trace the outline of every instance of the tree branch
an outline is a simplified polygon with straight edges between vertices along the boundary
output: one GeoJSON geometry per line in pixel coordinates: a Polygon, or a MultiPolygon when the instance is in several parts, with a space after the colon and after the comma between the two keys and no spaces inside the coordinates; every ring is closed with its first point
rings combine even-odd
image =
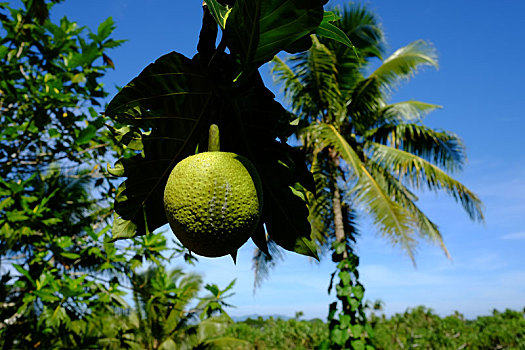
{"type": "Polygon", "coordinates": [[[205,2],[203,2],[203,14],[202,25],[201,30],[199,36],[199,41],[197,47],[197,49],[202,58],[203,62],[209,62],[213,55],[216,49],[216,45],[215,47],[218,31],[218,26],[210,12],[205,2]]]}

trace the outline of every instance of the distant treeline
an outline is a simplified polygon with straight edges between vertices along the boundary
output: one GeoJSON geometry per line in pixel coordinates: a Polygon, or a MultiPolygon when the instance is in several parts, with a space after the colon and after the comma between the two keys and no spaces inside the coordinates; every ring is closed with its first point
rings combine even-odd
{"type": "MultiPolygon", "coordinates": [[[[430,309],[422,306],[407,310],[405,313],[389,317],[372,313],[369,318],[374,330],[374,344],[377,349],[406,349],[410,348],[429,349],[525,349],[525,308],[521,311],[506,310],[502,312],[494,310],[491,316],[481,316],[473,320],[468,320],[461,314],[457,312],[450,316],[440,317],[430,309]]],[[[250,342],[255,349],[313,349],[328,336],[328,325],[320,319],[308,320],[301,320],[297,317],[293,319],[286,320],[270,318],[265,320],[261,316],[257,319],[249,319],[234,324],[227,329],[226,334],[250,342]]]]}

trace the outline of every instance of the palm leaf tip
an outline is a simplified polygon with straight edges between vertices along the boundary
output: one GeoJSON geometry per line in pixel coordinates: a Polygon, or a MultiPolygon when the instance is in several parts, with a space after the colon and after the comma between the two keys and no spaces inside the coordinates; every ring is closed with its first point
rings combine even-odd
{"type": "Polygon", "coordinates": [[[268,255],[259,248],[255,248],[254,253],[252,260],[252,268],[254,272],[254,279],[253,292],[255,293],[256,289],[261,286],[264,280],[268,277],[270,272],[276,265],[280,261],[284,260],[284,253],[281,248],[278,247],[276,243],[271,240],[268,240],[268,247],[269,253],[268,255]]]}
{"type": "Polygon", "coordinates": [[[399,49],[386,59],[383,62],[367,79],[375,79],[379,81],[383,89],[387,92],[392,91],[401,81],[411,79],[422,67],[429,66],[439,68],[436,49],[432,44],[423,40],[416,40],[408,45],[399,49]]]}

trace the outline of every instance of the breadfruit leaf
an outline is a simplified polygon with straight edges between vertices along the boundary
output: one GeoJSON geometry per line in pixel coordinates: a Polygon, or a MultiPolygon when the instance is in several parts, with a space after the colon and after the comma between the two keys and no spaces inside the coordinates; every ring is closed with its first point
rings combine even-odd
{"type": "MultiPolygon", "coordinates": [[[[243,67],[254,65],[255,68],[272,59],[279,51],[288,51],[297,41],[302,41],[317,28],[323,19],[323,5],[326,1],[314,0],[237,0],[228,18],[225,30],[225,37],[231,52],[240,57],[243,67]]],[[[301,45],[301,50],[306,50],[309,46],[301,45]]]]}
{"type": "Polygon", "coordinates": [[[120,231],[134,227],[126,222],[131,220],[136,228],[136,234],[141,235],[150,232],[166,223],[162,200],[164,188],[170,171],[176,163],[192,153],[199,141],[199,136],[209,127],[203,121],[211,96],[211,91],[206,79],[193,61],[177,53],[173,52],[162,57],[144,69],[142,73],[121,90],[109,104],[105,114],[125,126],[114,131],[115,139],[124,147],[134,151],[131,156],[121,158],[110,172],[126,178],[117,191],[114,208],[120,219],[115,221],[113,232],[114,237],[130,237],[131,233],[120,231]],[[148,221],[148,228],[144,227],[143,208],[145,208],[148,221]]]}

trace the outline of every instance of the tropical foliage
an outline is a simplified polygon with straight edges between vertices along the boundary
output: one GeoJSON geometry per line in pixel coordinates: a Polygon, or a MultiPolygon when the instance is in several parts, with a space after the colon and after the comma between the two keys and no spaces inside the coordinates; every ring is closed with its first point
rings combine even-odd
{"type": "Polygon", "coordinates": [[[221,311],[228,293],[211,284],[207,287],[212,293],[202,300],[196,298],[201,286],[200,277],[185,274],[180,270],[167,272],[160,266],[169,259],[185,256],[185,250],[180,247],[170,248],[162,232],[134,238],[122,246],[111,241],[111,199],[115,192],[115,187],[100,164],[106,159],[127,151],[114,146],[108,127],[112,127],[100,112],[106,93],[100,80],[113,64],[107,53],[109,49],[119,46],[123,42],[110,37],[115,27],[110,17],[93,32],[63,17],[57,24],[49,20],[49,13],[58,1],[26,0],[17,7],[0,2],[0,257],[0,348],[33,349],[141,348],[173,338],[191,348],[213,341],[220,342],[220,332],[232,321],[221,311]],[[176,306],[177,312],[156,317],[154,311],[176,306]],[[138,302],[135,310],[130,307],[126,297],[131,292],[138,302]],[[151,264],[157,265],[152,277],[140,269],[151,264]],[[166,325],[158,326],[168,318],[176,328],[175,332],[166,325]],[[203,321],[198,322],[201,312],[203,321]],[[190,302],[198,305],[189,307],[190,302]]]}
{"type": "MultiPolygon", "coordinates": [[[[439,244],[449,257],[439,228],[417,205],[417,197],[414,191],[428,190],[445,192],[458,200],[472,220],[483,219],[481,202],[476,195],[449,174],[461,168],[466,157],[464,146],[459,137],[450,132],[433,130],[423,124],[423,116],[440,106],[418,101],[388,103],[392,93],[403,81],[407,80],[425,66],[437,67],[437,55],[431,44],[421,40],[415,41],[384,58],[384,35],[374,15],[364,7],[354,5],[336,12],[336,26],[342,30],[355,46],[349,47],[337,42],[313,36],[311,49],[283,59],[276,57],[272,71],[294,113],[299,119],[299,129],[295,132],[315,180],[316,196],[309,194],[309,218],[318,248],[325,251],[331,248],[333,261],[337,263],[336,275],[340,279],[335,289],[340,306],[339,315],[336,302],[330,305],[330,341],[326,348],[365,348],[371,334],[362,309],[363,287],[359,282],[357,267],[359,260],[352,251],[352,242],[358,232],[356,225],[363,213],[371,218],[380,234],[405,250],[413,260],[418,237],[439,244]],[[371,69],[372,63],[379,63],[376,69],[371,69]]],[[[255,254],[256,267],[263,266],[267,258],[263,251],[255,254]]],[[[329,290],[333,284],[333,275],[329,290]]]]}
{"type": "Polygon", "coordinates": [[[398,86],[426,66],[437,67],[436,51],[431,44],[421,40],[415,41],[384,58],[384,37],[375,16],[364,7],[354,6],[343,9],[336,23],[347,35],[355,46],[354,50],[336,42],[314,37],[312,46],[308,51],[289,57],[287,62],[276,57],[273,71],[276,82],[282,86],[285,97],[300,120],[301,127],[297,135],[308,158],[316,181],[317,196],[310,207],[310,219],[319,245],[345,236],[344,228],[352,225],[349,208],[368,214],[376,225],[379,233],[404,249],[412,258],[418,237],[439,244],[448,256],[439,228],[416,205],[418,198],[414,192],[425,189],[445,192],[457,200],[472,219],[483,219],[481,203],[477,196],[449,174],[461,169],[466,157],[465,148],[460,138],[451,132],[434,130],[423,124],[424,115],[441,106],[417,101],[389,102],[392,93],[398,86]],[[372,64],[379,61],[379,66],[371,71],[372,64]]]}
{"type": "MultiPolygon", "coordinates": [[[[376,349],[404,349],[411,348],[434,349],[522,349],[525,345],[525,310],[519,311],[510,310],[500,311],[494,310],[491,316],[480,316],[472,320],[466,319],[459,311],[442,318],[430,309],[423,306],[419,306],[402,313],[387,317],[374,311],[369,316],[374,333],[374,337],[372,343],[376,349]]],[[[329,333],[329,326],[320,320],[304,320],[292,319],[286,320],[270,318],[266,319],[259,318],[255,320],[251,319],[236,323],[228,328],[226,333],[247,341],[252,345],[251,349],[314,349],[323,341],[328,339],[329,333]]]]}
{"type": "Polygon", "coordinates": [[[468,320],[459,312],[442,318],[435,314],[431,309],[420,306],[409,310],[402,314],[396,314],[389,318],[373,315],[370,321],[375,323],[375,334],[374,343],[377,349],[403,349],[411,347],[416,347],[426,349],[438,348],[447,349],[520,349],[525,347],[525,309],[521,311],[506,310],[502,312],[496,310],[489,316],[481,316],[473,320],[468,320]]]}
{"type": "Polygon", "coordinates": [[[110,37],[115,25],[109,18],[94,33],[65,18],[54,24],[47,17],[55,1],[22,1],[19,8],[0,3],[1,36],[0,41],[0,184],[0,344],[3,348],[87,348],[93,341],[89,334],[108,310],[122,308],[125,304],[119,278],[127,272],[128,263],[124,252],[107,241],[109,203],[102,198],[96,200],[90,193],[92,188],[111,194],[112,187],[96,164],[102,156],[110,152],[108,133],[104,131],[104,119],[96,112],[106,94],[99,80],[113,64],[106,54],[108,50],[122,43],[110,37]]]}
{"type": "MultiPolygon", "coordinates": [[[[340,14],[323,12],[324,0],[269,0],[205,1],[203,25],[196,56],[190,59],[173,52],[158,59],[121,90],[107,106],[102,106],[107,95],[100,80],[114,64],[106,53],[124,42],[110,38],[115,27],[110,17],[93,32],[65,18],[54,24],[48,14],[59,0],[21,0],[18,7],[0,2],[0,282],[0,347],[5,348],[61,348],[156,349],[250,348],[255,340],[251,324],[234,333],[231,319],[224,311],[235,281],[222,289],[213,284],[205,285],[208,295],[200,297],[201,277],[164,266],[173,259],[183,257],[188,263],[195,260],[181,245],[170,245],[162,232],[153,232],[167,222],[161,202],[166,177],[175,164],[204,145],[210,123],[219,124],[223,137],[222,149],[244,155],[254,163],[263,180],[264,203],[261,223],[252,238],[260,251],[258,257],[267,263],[278,247],[317,258],[318,248],[332,247],[338,268],[331,281],[343,311],[336,315],[337,303],[331,304],[327,338],[321,339],[327,325],[294,320],[301,346],[370,346],[372,329],[364,323],[363,287],[358,280],[358,259],[352,250],[357,208],[371,214],[381,232],[413,254],[416,234],[442,244],[437,226],[416,207],[417,197],[407,188],[444,190],[460,201],[472,218],[482,218],[479,199],[448,174],[461,166],[464,155],[463,145],[455,135],[426,128],[419,119],[437,106],[413,101],[387,104],[389,94],[399,81],[410,77],[420,66],[436,64],[433,51],[425,42],[416,42],[389,56],[372,74],[365,74],[370,59],[383,57],[381,34],[370,14],[360,9],[340,14]],[[281,51],[296,53],[290,66],[277,60],[276,72],[285,85],[286,96],[297,101],[289,114],[264,85],[257,69],[281,51]],[[285,143],[295,130],[304,147],[299,150],[285,143]],[[101,165],[109,159],[119,159],[107,172],[101,165]],[[134,309],[129,306],[125,295],[132,295],[134,309]],[[215,45],[219,27],[222,31],[222,41],[215,45]],[[110,174],[123,180],[117,188],[110,174]]],[[[271,340],[294,347],[276,332],[271,340]]],[[[510,317],[520,326],[518,317],[510,317]]]]}
{"type": "Polygon", "coordinates": [[[174,269],[168,272],[163,265],[152,265],[147,270],[134,274],[132,278],[132,292],[135,308],[127,313],[126,317],[120,317],[120,321],[124,324],[125,333],[112,335],[112,344],[116,350],[124,346],[135,349],[181,349],[220,348],[221,344],[229,344],[233,346],[246,346],[246,342],[230,337],[223,336],[225,329],[234,323],[224,310],[222,306],[231,306],[223,300],[233,294],[224,294],[234,286],[234,282],[222,290],[215,284],[206,285],[209,295],[199,298],[198,294],[202,288],[202,276],[190,273],[185,273],[180,269],[174,269]],[[225,295],[221,299],[217,295],[225,295]]]}
{"type": "Polygon", "coordinates": [[[265,319],[259,317],[256,319],[248,319],[241,322],[237,322],[226,329],[226,334],[248,341],[250,345],[249,349],[313,349],[320,344],[322,340],[326,339],[328,332],[328,325],[319,319],[308,321],[295,318],[287,320],[271,317],[265,319]]]}

